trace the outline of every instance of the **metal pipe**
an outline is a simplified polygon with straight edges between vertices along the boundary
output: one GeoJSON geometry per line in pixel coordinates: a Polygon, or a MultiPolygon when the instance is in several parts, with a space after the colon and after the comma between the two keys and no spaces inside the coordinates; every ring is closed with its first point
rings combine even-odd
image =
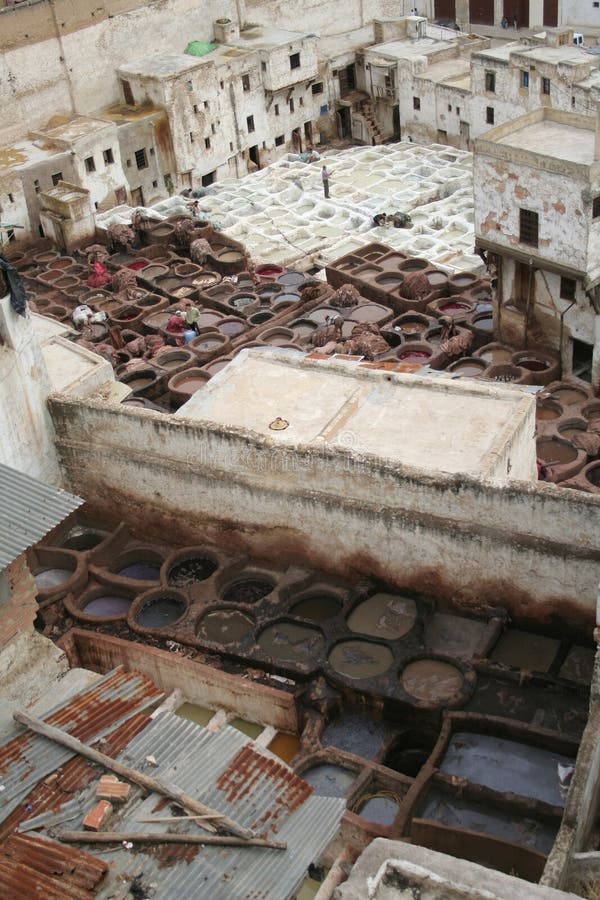
{"type": "Polygon", "coordinates": [[[530,311],[533,276],[535,271],[533,265],[533,259],[529,258],[529,273],[526,308],[525,319],[524,342],[524,349],[528,348],[527,347],[528,333],[529,327],[530,311]]]}
{"type": "Polygon", "coordinates": [[[560,315],[560,321],[559,344],[559,348],[561,363],[561,368],[562,370],[563,356],[563,344],[564,322],[564,318],[566,314],[576,303],[576,299],[574,299],[564,311],[560,315]]]}

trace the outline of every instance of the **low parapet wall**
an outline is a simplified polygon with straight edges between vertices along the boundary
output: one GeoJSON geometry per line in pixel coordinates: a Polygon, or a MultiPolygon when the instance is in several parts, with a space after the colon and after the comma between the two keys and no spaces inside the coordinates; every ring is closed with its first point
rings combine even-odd
{"type": "Polygon", "coordinates": [[[541,622],[557,618],[592,627],[595,621],[595,598],[600,575],[598,528],[600,497],[543,484],[514,483],[508,488],[467,476],[435,475],[335,448],[277,447],[268,439],[235,429],[87,400],[54,396],[50,402],[60,457],[71,489],[88,500],[88,507],[104,520],[128,522],[134,530],[190,545],[204,540],[283,562],[301,561],[344,577],[372,576],[398,588],[410,590],[472,610],[501,606],[520,619],[541,622]]]}

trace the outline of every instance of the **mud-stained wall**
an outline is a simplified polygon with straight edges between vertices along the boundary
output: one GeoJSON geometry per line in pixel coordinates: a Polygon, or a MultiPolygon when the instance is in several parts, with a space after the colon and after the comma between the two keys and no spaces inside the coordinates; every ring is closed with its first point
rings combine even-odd
{"type": "Polygon", "coordinates": [[[553,487],[518,483],[505,490],[475,479],[444,475],[434,476],[367,458],[358,459],[342,451],[274,448],[269,440],[154,413],[110,408],[96,401],[76,402],[55,396],[50,403],[58,437],[58,447],[70,489],[86,498],[98,514],[113,520],[125,519],[137,530],[189,544],[206,539],[265,558],[279,558],[282,562],[301,561],[345,577],[373,576],[399,588],[411,589],[470,609],[502,605],[518,616],[543,621],[564,617],[592,626],[595,616],[595,595],[600,576],[600,549],[598,539],[599,497],[553,487]]]}
{"type": "Polygon", "coordinates": [[[168,694],[179,688],[185,700],[212,708],[226,708],[252,721],[272,726],[290,733],[297,733],[298,725],[294,696],[267,686],[244,680],[215,668],[170,652],[104,635],[96,635],[91,632],[74,629],[69,633],[65,648],[71,664],[104,673],[122,664],[127,671],[136,671],[148,675],[156,686],[168,694]]]}

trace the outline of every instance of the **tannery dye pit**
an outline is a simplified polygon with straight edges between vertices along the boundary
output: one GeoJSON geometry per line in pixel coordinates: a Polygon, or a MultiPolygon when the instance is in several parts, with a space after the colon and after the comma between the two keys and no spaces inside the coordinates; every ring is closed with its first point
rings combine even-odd
{"type": "MultiPolygon", "coordinates": [[[[64,572],[44,589],[43,618],[64,630],[69,616],[76,623],[75,644],[83,647],[88,632],[94,652],[118,637],[121,654],[148,641],[157,652],[182,654],[182,662],[204,661],[231,674],[252,674],[259,692],[263,684],[296,698],[297,734],[259,724],[270,719],[268,702],[259,716],[227,713],[227,722],[291,765],[319,796],[346,798],[348,826],[372,835],[418,836],[420,843],[435,848],[439,827],[454,835],[455,845],[489,865],[487,855],[469,840],[472,831],[496,841],[500,861],[508,845],[520,847],[515,867],[524,878],[536,878],[560,825],[564,796],[557,769],[572,767],[586,718],[593,651],[576,633],[530,631],[491,607],[488,615],[468,615],[413,592],[398,592],[369,579],[348,583],[308,569],[260,561],[210,544],[182,547],[149,541],[123,527],[96,529],[104,540],[88,549],[70,550],[79,573],[76,590],[64,597],[64,572]]],[[[181,703],[177,714],[203,725],[219,721],[218,697],[206,694],[206,701],[181,703]]],[[[54,553],[65,543],[63,531],[46,538],[34,553],[54,553]]]]}

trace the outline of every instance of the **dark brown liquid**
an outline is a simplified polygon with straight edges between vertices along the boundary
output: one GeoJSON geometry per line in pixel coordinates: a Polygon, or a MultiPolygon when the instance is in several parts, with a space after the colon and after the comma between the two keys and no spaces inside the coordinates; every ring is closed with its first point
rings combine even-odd
{"type": "Polygon", "coordinates": [[[577,457],[577,450],[573,447],[565,443],[564,444],[556,440],[551,439],[549,440],[539,441],[537,447],[537,454],[540,459],[549,464],[555,463],[562,464],[573,462],[577,457]]]}
{"type": "Polygon", "coordinates": [[[407,665],[401,675],[401,684],[405,691],[410,695],[423,700],[431,700],[440,702],[451,698],[459,692],[463,683],[463,675],[459,669],[447,663],[432,659],[421,659],[407,665]]]}

